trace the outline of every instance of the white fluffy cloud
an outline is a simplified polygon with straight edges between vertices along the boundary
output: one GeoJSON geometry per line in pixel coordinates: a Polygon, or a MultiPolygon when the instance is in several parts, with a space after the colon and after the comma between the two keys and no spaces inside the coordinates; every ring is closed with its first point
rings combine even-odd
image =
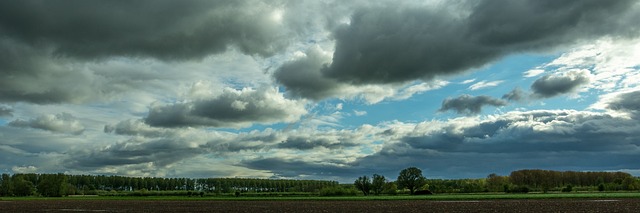
{"type": "Polygon", "coordinates": [[[481,81],[474,84],[470,86],[469,87],[470,90],[477,90],[490,87],[494,87],[497,86],[503,82],[505,81],[501,80],[498,80],[496,81],[481,81]]]}

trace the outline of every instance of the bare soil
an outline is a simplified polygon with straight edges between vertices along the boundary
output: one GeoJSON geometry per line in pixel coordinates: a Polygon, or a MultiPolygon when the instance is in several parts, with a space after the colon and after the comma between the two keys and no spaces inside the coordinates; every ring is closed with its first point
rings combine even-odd
{"type": "Polygon", "coordinates": [[[265,212],[401,212],[524,212],[640,212],[640,199],[537,199],[535,200],[491,200],[469,201],[438,201],[416,200],[372,201],[200,201],[180,201],[118,200],[54,200],[0,201],[0,212],[249,212],[254,213],[265,212]]]}

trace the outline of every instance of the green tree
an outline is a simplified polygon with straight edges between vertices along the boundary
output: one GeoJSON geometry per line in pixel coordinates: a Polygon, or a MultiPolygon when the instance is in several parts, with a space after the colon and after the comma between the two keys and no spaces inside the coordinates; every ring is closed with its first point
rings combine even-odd
{"type": "Polygon", "coordinates": [[[622,186],[623,190],[627,190],[631,191],[635,190],[640,189],[640,183],[635,178],[631,177],[626,177],[622,182],[622,186]]]}
{"type": "Polygon", "coordinates": [[[25,180],[21,177],[17,177],[19,178],[14,178],[13,184],[14,186],[14,194],[17,196],[30,196],[34,194],[35,192],[35,188],[33,183],[29,181],[25,180]]]}
{"type": "Polygon", "coordinates": [[[416,190],[420,187],[426,184],[426,180],[424,176],[422,175],[422,171],[419,169],[415,167],[410,167],[405,169],[400,172],[398,177],[397,180],[398,187],[401,189],[408,189],[412,195],[413,195],[416,190]]]}
{"type": "Polygon", "coordinates": [[[67,176],[63,174],[42,174],[41,179],[39,183],[37,188],[39,193],[43,196],[50,197],[60,197],[66,195],[67,191],[67,176]]]}
{"type": "Polygon", "coordinates": [[[374,194],[377,195],[381,194],[384,188],[386,182],[386,178],[384,176],[376,174],[375,173],[372,177],[372,181],[371,188],[374,194]]]}
{"type": "Polygon", "coordinates": [[[0,196],[13,196],[13,185],[11,176],[8,174],[3,174],[1,175],[0,192],[0,196]]]}
{"type": "Polygon", "coordinates": [[[498,192],[503,191],[504,187],[505,184],[509,184],[508,183],[507,177],[500,176],[494,173],[492,173],[486,178],[486,182],[487,190],[493,192],[498,192]]]}
{"type": "Polygon", "coordinates": [[[370,179],[365,175],[365,176],[360,177],[355,180],[354,184],[357,189],[363,192],[366,197],[369,193],[371,189],[372,184],[370,179]]]}
{"type": "Polygon", "coordinates": [[[383,191],[384,194],[395,195],[397,194],[397,186],[395,182],[388,182],[384,184],[383,191]]]}

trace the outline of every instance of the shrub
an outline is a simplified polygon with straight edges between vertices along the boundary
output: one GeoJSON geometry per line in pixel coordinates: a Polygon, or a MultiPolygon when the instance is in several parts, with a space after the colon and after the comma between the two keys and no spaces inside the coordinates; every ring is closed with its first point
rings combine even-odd
{"type": "Polygon", "coordinates": [[[531,190],[526,186],[516,186],[514,187],[513,187],[509,189],[509,193],[527,193],[531,190]]]}
{"type": "Polygon", "coordinates": [[[353,196],[357,194],[357,192],[356,190],[351,188],[349,189],[343,188],[345,187],[336,186],[332,186],[334,187],[328,187],[322,188],[319,192],[320,196],[353,196]]]}
{"type": "Polygon", "coordinates": [[[432,195],[433,193],[429,190],[419,190],[415,192],[414,191],[414,195],[432,195]]]}
{"type": "Polygon", "coordinates": [[[382,194],[393,195],[397,195],[397,185],[393,182],[387,182],[389,183],[385,183],[382,194]]]}

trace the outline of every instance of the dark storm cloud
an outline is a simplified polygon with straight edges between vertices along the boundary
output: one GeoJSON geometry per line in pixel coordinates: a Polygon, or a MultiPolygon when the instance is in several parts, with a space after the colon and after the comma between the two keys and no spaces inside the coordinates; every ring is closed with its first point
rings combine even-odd
{"type": "Polygon", "coordinates": [[[449,73],[480,65],[490,61],[496,57],[496,52],[482,47],[478,47],[463,37],[463,20],[456,19],[446,12],[434,9],[385,7],[386,8],[371,8],[358,10],[352,16],[350,24],[343,26],[334,32],[336,45],[332,64],[327,68],[322,70],[326,76],[345,82],[356,84],[401,82],[422,78],[430,79],[438,75],[449,73]]]}
{"type": "Polygon", "coordinates": [[[151,107],[149,114],[144,120],[148,124],[152,126],[169,127],[194,126],[231,127],[241,127],[250,126],[253,122],[262,123],[293,122],[299,119],[306,111],[304,107],[304,103],[286,99],[276,90],[272,88],[270,89],[253,90],[247,89],[239,91],[231,89],[226,89],[222,95],[210,100],[200,100],[187,103],[182,103],[164,106],[157,106],[151,107]]]}
{"type": "Polygon", "coordinates": [[[152,0],[132,1],[65,1],[61,2],[21,0],[0,1],[0,32],[11,38],[34,46],[49,45],[59,54],[82,58],[110,56],[147,56],[168,59],[197,58],[210,54],[223,51],[230,45],[250,54],[270,55],[284,44],[277,42],[280,31],[279,26],[269,18],[274,7],[258,1],[202,1],[198,0],[186,1],[152,0]]]}
{"type": "Polygon", "coordinates": [[[49,57],[50,48],[35,49],[15,42],[4,37],[0,37],[0,86],[0,102],[13,102],[24,101],[39,104],[44,104],[64,102],[77,102],[88,97],[92,92],[95,96],[99,96],[99,93],[95,91],[95,86],[100,84],[81,73],[75,73],[71,71],[69,61],[65,59],[54,59],[49,57]]]}
{"type": "Polygon", "coordinates": [[[545,51],[555,48],[609,35],[628,37],[637,37],[638,29],[634,23],[639,14],[636,1],[624,0],[605,2],[597,0],[577,1],[530,0],[526,1],[494,0],[465,2],[448,8],[403,7],[395,5],[373,6],[356,9],[348,23],[336,28],[332,33],[336,44],[331,64],[318,66],[314,58],[309,58],[307,62],[298,61],[288,64],[281,72],[292,73],[294,68],[307,74],[311,70],[321,73],[324,79],[308,85],[291,79],[285,79],[283,73],[275,77],[291,90],[311,92],[297,92],[313,99],[336,88],[333,81],[358,85],[403,83],[415,80],[430,80],[440,76],[454,75],[470,69],[483,66],[504,56],[525,51],[545,51]]]}
{"type": "Polygon", "coordinates": [[[452,74],[472,68],[481,66],[502,56],[517,51],[535,50],[548,48],[582,39],[588,39],[604,35],[633,32],[633,20],[626,16],[629,12],[638,13],[630,9],[636,1],[620,1],[604,2],[596,0],[586,1],[572,1],[534,0],[528,1],[488,0],[480,2],[472,8],[468,17],[460,18],[448,15],[448,11],[416,8],[373,8],[356,11],[352,17],[351,22],[335,32],[336,46],[332,64],[323,72],[329,77],[356,84],[400,82],[421,78],[431,79],[435,76],[452,74]]]}
{"type": "Polygon", "coordinates": [[[277,145],[277,148],[281,148],[302,150],[306,150],[313,149],[319,147],[323,147],[329,149],[340,149],[342,148],[355,146],[358,145],[349,141],[341,141],[340,139],[336,139],[324,137],[324,139],[321,135],[317,135],[320,137],[296,136],[291,136],[277,145]]]}
{"type": "MultiPolygon", "coordinates": [[[[212,54],[221,53],[231,47],[249,55],[269,56],[279,52],[290,43],[285,26],[273,18],[276,11],[283,6],[280,2],[244,1],[203,1],[199,0],[177,1],[162,0],[120,1],[64,1],[60,2],[29,0],[0,1],[0,78],[0,102],[26,102],[40,104],[67,103],[80,103],[107,97],[128,89],[127,83],[119,82],[109,82],[119,77],[111,73],[99,74],[97,70],[91,70],[87,64],[125,58],[143,59],[152,58],[163,60],[198,60],[212,54]]],[[[127,77],[137,75],[138,71],[127,72],[127,77]]],[[[132,81],[125,78],[119,81],[132,81]]]]}
{"type": "Polygon", "coordinates": [[[318,100],[336,95],[340,92],[341,84],[332,79],[324,78],[318,70],[326,67],[329,60],[321,55],[320,51],[316,49],[312,49],[306,53],[306,56],[287,63],[278,68],[274,74],[275,79],[281,84],[285,86],[290,93],[295,96],[309,98],[314,100],[318,100]]]}
{"type": "Polygon", "coordinates": [[[442,112],[452,110],[459,114],[477,114],[481,112],[482,107],[487,106],[493,106],[498,107],[507,105],[507,102],[503,100],[497,99],[487,96],[473,96],[464,94],[456,98],[448,98],[442,101],[442,107],[438,110],[442,112]]]}
{"type": "Polygon", "coordinates": [[[638,118],[640,118],[640,91],[635,91],[633,92],[623,93],[616,96],[613,101],[609,102],[607,106],[608,109],[630,113],[638,118]]]}
{"type": "Polygon", "coordinates": [[[18,119],[10,122],[8,125],[13,127],[30,128],[40,129],[58,133],[64,133],[77,135],[82,134],[85,128],[75,117],[70,114],[66,113],[62,113],[54,115],[43,115],[33,119],[27,120],[18,119]]]}
{"type": "Polygon", "coordinates": [[[589,71],[571,71],[563,74],[546,75],[538,79],[531,85],[531,89],[533,93],[532,96],[536,98],[547,98],[555,96],[569,93],[574,92],[582,86],[590,82],[589,71]]]}
{"type": "Polygon", "coordinates": [[[504,48],[511,50],[521,50],[545,48],[582,39],[591,39],[602,35],[636,33],[638,29],[631,28],[633,19],[639,14],[632,9],[637,2],[632,0],[618,0],[605,2],[597,0],[573,0],[565,1],[543,0],[526,0],[522,1],[500,0],[486,0],[480,2],[469,17],[467,36],[479,44],[489,46],[504,48]]]}
{"type": "Polygon", "coordinates": [[[3,106],[0,106],[0,117],[12,117],[13,115],[13,109],[3,106]]]}
{"type": "Polygon", "coordinates": [[[521,101],[527,98],[528,95],[523,91],[519,88],[516,88],[514,89],[508,93],[502,96],[502,100],[503,99],[510,101],[521,101]]]}
{"type": "MultiPolygon", "coordinates": [[[[481,122],[472,126],[462,127],[453,124],[439,132],[430,133],[423,136],[403,138],[404,142],[417,149],[429,149],[444,152],[506,153],[549,152],[567,150],[582,152],[609,151],[619,151],[632,146],[635,142],[626,138],[632,135],[638,138],[638,134],[627,132],[620,135],[620,130],[614,130],[615,126],[611,126],[616,119],[610,116],[602,115],[583,114],[572,112],[553,112],[549,113],[523,113],[517,116],[481,122]],[[519,140],[509,141],[509,137],[517,137],[519,140]],[[616,141],[603,142],[605,138],[616,141]],[[607,128],[596,132],[599,128],[607,128]],[[459,131],[450,131],[454,129],[459,131]]],[[[624,126],[636,126],[632,121],[620,119],[624,126]]]]}

